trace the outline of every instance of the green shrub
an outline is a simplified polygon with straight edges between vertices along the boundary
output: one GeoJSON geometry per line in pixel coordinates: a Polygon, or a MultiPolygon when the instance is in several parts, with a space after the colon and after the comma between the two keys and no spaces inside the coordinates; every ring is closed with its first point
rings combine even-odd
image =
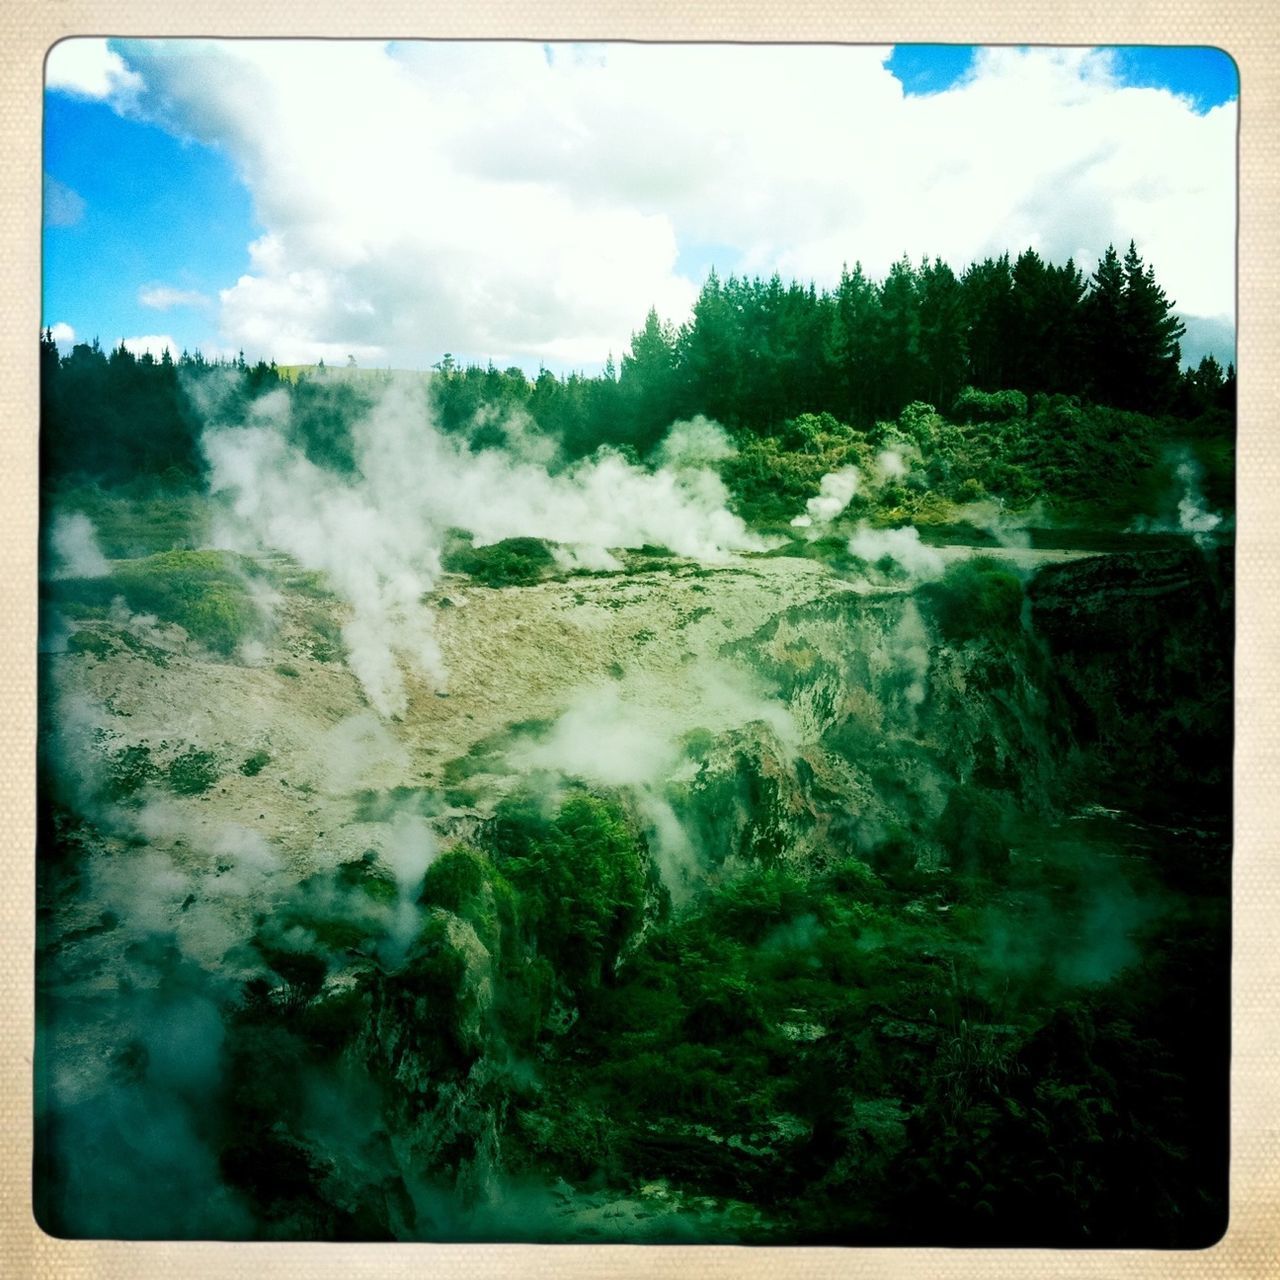
{"type": "Polygon", "coordinates": [[[465,846],[458,846],[444,853],[429,866],[424,879],[421,897],[423,903],[440,907],[458,914],[466,903],[481,893],[494,869],[484,855],[465,846]]]}
{"type": "Polygon", "coordinates": [[[177,794],[190,796],[204,793],[212,787],[220,775],[216,756],[211,752],[199,750],[192,746],[172,760],[167,771],[169,785],[177,794]]]}
{"type": "Polygon", "coordinates": [[[246,758],[240,766],[240,771],[243,775],[252,777],[258,775],[271,759],[270,753],[263,749],[259,749],[246,758]]]}
{"type": "Polygon", "coordinates": [[[1015,635],[1020,625],[1023,591],[1020,579],[998,562],[988,557],[975,557],[952,565],[938,582],[927,584],[920,591],[930,608],[940,631],[947,641],[957,644],[984,637],[999,639],[1015,635]]]}
{"type": "Polygon", "coordinates": [[[531,536],[505,539],[483,547],[470,546],[461,541],[445,554],[443,561],[445,570],[467,574],[487,586],[501,587],[531,584],[538,581],[546,570],[554,566],[554,558],[546,542],[531,536]]]}
{"type": "Polygon", "coordinates": [[[581,791],[567,797],[553,816],[544,814],[530,799],[507,801],[497,811],[496,836],[501,868],[519,893],[524,925],[536,940],[539,951],[551,959],[563,977],[576,984],[594,984],[614,964],[623,945],[640,923],[647,884],[647,852],[618,805],[581,791]]]}
{"type": "Polygon", "coordinates": [[[50,600],[60,608],[70,607],[82,616],[102,615],[115,597],[122,597],[132,613],[155,615],[162,622],[179,624],[193,640],[218,653],[229,654],[256,627],[258,614],[246,587],[247,576],[254,570],[250,561],[230,553],[218,551],[171,551],[116,564],[111,574],[102,578],[61,581],[50,585],[50,600]]]}
{"type": "Polygon", "coordinates": [[[339,865],[335,874],[338,884],[347,889],[357,889],[375,902],[386,905],[394,902],[398,896],[398,887],[394,876],[379,860],[374,850],[367,850],[360,858],[347,861],[339,865]]]}
{"type": "Polygon", "coordinates": [[[1024,393],[1014,390],[1004,390],[993,392],[985,392],[967,386],[958,395],[953,405],[952,412],[955,417],[964,423],[985,422],[1002,422],[1015,418],[1026,418],[1029,403],[1024,393]]]}

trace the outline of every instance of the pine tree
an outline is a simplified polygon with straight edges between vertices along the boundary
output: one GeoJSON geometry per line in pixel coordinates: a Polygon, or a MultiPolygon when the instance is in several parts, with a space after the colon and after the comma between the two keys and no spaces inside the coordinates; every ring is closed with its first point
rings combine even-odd
{"type": "Polygon", "coordinates": [[[963,385],[966,368],[966,339],[962,289],[951,268],[936,257],[932,264],[923,266],[919,275],[920,351],[925,377],[925,394],[937,407],[949,407],[963,385]]]}
{"type": "Polygon", "coordinates": [[[618,386],[618,402],[626,427],[626,437],[642,449],[646,449],[666,430],[677,415],[676,338],[671,326],[661,321],[655,308],[650,308],[643,328],[632,336],[630,350],[623,355],[618,386]]]}
{"type": "Polygon", "coordinates": [[[971,264],[961,279],[966,329],[966,341],[969,363],[968,378],[974,387],[990,391],[1004,389],[1008,384],[1010,345],[1015,325],[1013,298],[1013,281],[1008,254],[996,259],[987,258],[983,262],[971,264]]]}
{"type": "Polygon", "coordinates": [[[1120,404],[1128,384],[1125,302],[1125,272],[1114,246],[1109,245],[1091,278],[1091,289],[1084,303],[1087,332],[1088,391],[1094,399],[1104,404],[1120,404]]]}
{"type": "Polygon", "coordinates": [[[1179,341],[1186,329],[1172,311],[1172,304],[1157,283],[1152,266],[1145,267],[1132,240],[1124,261],[1125,289],[1121,311],[1124,339],[1124,353],[1129,366],[1128,383],[1114,403],[1127,407],[1156,411],[1167,407],[1175,391],[1181,360],[1179,341]]]}

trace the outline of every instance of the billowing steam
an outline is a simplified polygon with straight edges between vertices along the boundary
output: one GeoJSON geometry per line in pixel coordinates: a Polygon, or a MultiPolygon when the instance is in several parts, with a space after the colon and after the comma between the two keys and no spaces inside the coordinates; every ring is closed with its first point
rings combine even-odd
{"type": "Polygon", "coordinates": [[[1210,508],[1202,490],[1203,468],[1186,447],[1173,452],[1169,461],[1174,463],[1173,482],[1176,506],[1172,503],[1173,493],[1167,497],[1164,514],[1156,518],[1137,517],[1128,528],[1135,532],[1171,532],[1189,535],[1198,547],[1205,550],[1214,545],[1225,523],[1225,517],[1210,508]]]}
{"type": "Polygon", "coordinates": [[[86,514],[78,513],[59,513],[53,520],[50,532],[50,544],[54,557],[53,578],[86,579],[106,577],[110,571],[110,566],[99,545],[94,524],[86,514]]]}
{"type": "Polygon", "coordinates": [[[1222,515],[1209,509],[1201,489],[1202,469],[1194,459],[1188,456],[1176,468],[1175,475],[1182,488],[1182,494],[1178,503],[1178,526],[1184,532],[1190,534],[1198,546],[1205,547],[1212,544],[1212,535],[1224,521],[1222,515]]]}
{"type": "Polygon", "coordinates": [[[858,490],[859,473],[856,467],[848,466],[822,476],[818,495],[808,500],[805,513],[797,516],[791,521],[792,527],[803,528],[830,523],[843,513],[858,490]]]}
{"type": "Polygon", "coordinates": [[[937,550],[922,543],[918,529],[913,526],[878,530],[862,524],[849,541],[848,548],[850,554],[873,564],[888,559],[912,577],[924,579],[939,577],[943,573],[945,565],[943,557],[937,550]]]}
{"type": "Polygon", "coordinates": [[[704,464],[730,448],[721,431],[704,419],[677,425],[660,454],[663,465],[651,472],[607,451],[556,474],[526,451],[475,449],[464,439],[445,435],[432,423],[421,388],[392,383],[370,413],[353,428],[354,472],[349,477],[316,465],[288,437],[289,397],[281,390],[255,403],[247,426],[210,428],[204,438],[212,491],[227,496],[229,517],[218,534],[222,546],[287,553],[307,568],[322,571],[353,612],[342,633],[351,666],[373,706],[384,716],[402,716],[408,704],[402,664],[441,686],[447,680],[430,610],[422,603],[441,575],[441,546],[448,528],[467,530],[478,547],[514,536],[534,536],[562,544],[561,564],[603,568],[616,564],[609,549],[655,544],[701,561],[724,562],[735,552],[764,549],[764,545],[726,505],[727,492],[718,475],[704,464]]]}

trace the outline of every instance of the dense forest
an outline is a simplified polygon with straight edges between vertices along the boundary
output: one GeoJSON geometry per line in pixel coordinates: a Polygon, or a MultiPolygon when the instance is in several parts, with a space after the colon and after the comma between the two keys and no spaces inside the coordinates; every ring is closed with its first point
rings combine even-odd
{"type": "MultiPolygon", "coordinates": [[[[1088,280],[1074,263],[1048,264],[1032,249],[970,265],[960,276],[938,258],[913,266],[905,257],[878,283],[855,265],[832,292],[793,282],[708,275],[688,322],[677,330],[651,310],[616,368],[611,356],[601,376],[555,375],[544,369],[532,380],[520,369],[460,365],[447,353],[437,365],[431,393],[445,430],[470,430],[480,410],[522,410],[573,459],[604,445],[629,446],[643,457],[658,443],[673,421],[701,413],[746,436],[770,436],[799,415],[826,415],[860,430],[896,417],[909,403],[925,403],[962,420],[1022,417],[1054,400],[1058,413],[1091,404],[1161,418],[1229,425],[1234,410],[1235,372],[1208,355],[1194,368],[1181,369],[1181,322],[1132,241],[1123,258],[1110,247],[1088,280]],[[990,400],[972,393],[1018,393],[990,400]]],[[[167,471],[198,473],[201,414],[187,392],[211,374],[222,374],[219,411],[233,420],[254,397],[282,383],[290,388],[296,414],[317,448],[342,450],[340,427],[372,393],[359,382],[286,378],[273,362],[207,361],[199,354],[136,356],[122,346],[106,354],[97,343],[77,345],[63,358],[48,331],[41,339],[43,471],[48,480],[77,473],[113,481],[167,471]]]]}

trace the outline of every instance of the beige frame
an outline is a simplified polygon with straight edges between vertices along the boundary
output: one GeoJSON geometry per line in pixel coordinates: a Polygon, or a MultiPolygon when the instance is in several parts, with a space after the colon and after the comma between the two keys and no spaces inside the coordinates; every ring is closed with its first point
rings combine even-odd
{"type": "Polygon", "coordinates": [[[281,0],[271,7],[254,0],[47,1],[6,6],[0,17],[0,153],[6,168],[0,213],[6,267],[0,316],[0,655],[0,1009],[0,1272],[17,1277],[283,1277],[577,1275],[883,1277],[1219,1277],[1236,1280],[1280,1274],[1280,1013],[1275,1002],[1280,956],[1270,940],[1280,908],[1280,864],[1271,860],[1270,820],[1280,814],[1280,748],[1275,697],[1280,671],[1280,519],[1267,502],[1280,491],[1280,358],[1276,355],[1277,233],[1280,223],[1279,22],[1265,0],[1227,0],[1196,7],[1184,3],[1040,6],[1033,0],[915,0],[906,6],[868,0],[855,7],[822,0],[776,5],[757,0],[727,0],[699,9],[670,0],[644,5],[628,0],[439,0],[422,8],[404,0],[281,0]],[[44,53],[61,36],[98,34],[649,39],[868,42],[1208,44],[1227,50],[1240,67],[1239,371],[1240,393],[1236,787],[1234,901],[1231,1224],[1222,1243],[1200,1252],[971,1251],[618,1246],[128,1244],[55,1241],[36,1228],[30,1210],[35,688],[37,367],[35,333],[39,323],[40,122],[44,53]]]}

